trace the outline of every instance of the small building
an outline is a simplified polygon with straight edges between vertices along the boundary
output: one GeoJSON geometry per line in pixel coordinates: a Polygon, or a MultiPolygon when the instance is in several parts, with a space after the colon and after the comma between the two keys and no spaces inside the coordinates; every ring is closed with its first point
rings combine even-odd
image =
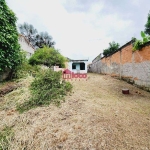
{"type": "Polygon", "coordinates": [[[75,60],[69,59],[68,65],[68,69],[72,72],[74,73],[78,73],[82,74],[83,73],[87,73],[87,67],[88,59],[80,59],[76,60],[78,59],[75,60]]]}
{"type": "Polygon", "coordinates": [[[24,50],[27,54],[26,55],[28,59],[34,54],[35,50],[35,48],[33,46],[27,39],[24,35],[20,34],[19,33],[19,37],[18,41],[20,45],[22,50],[24,50]]]}

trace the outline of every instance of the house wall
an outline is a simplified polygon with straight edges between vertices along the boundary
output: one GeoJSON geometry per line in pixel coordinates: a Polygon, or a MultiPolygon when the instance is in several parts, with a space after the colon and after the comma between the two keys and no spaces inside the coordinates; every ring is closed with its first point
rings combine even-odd
{"type": "Polygon", "coordinates": [[[100,60],[90,65],[90,71],[93,72],[105,74],[108,74],[115,77],[126,80],[126,81],[134,84],[148,91],[150,91],[150,43],[148,44],[139,51],[137,51],[133,52],[133,50],[132,43],[130,42],[119,50],[119,51],[108,57],[104,57],[100,60]]]}
{"type": "Polygon", "coordinates": [[[76,69],[72,69],[73,72],[75,73],[79,73],[80,71],[80,63],[73,63],[76,65],[76,69]]]}
{"type": "Polygon", "coordinates": [[[85,70],[80,70],[80,65],[80,61],[76,62],[69,62],[68,65],[68,69],[73,72],[76,73],[87,73],[87,61],[82,61],[81,63],[84,62],[85,64],[85,70]],[[76,69],[72,69],[72,63],[76,63],[76,69]]]}
{"type": "Polygon", "coordinates": [[[19,38],[19,43],[21,47],[22,51],[23,49],[27,54],[27,58],[29,58],[33,55],[35,50],[34,49],[30,43],[28,42],[27,41],[24,36],[20,35],[19,38]]]}

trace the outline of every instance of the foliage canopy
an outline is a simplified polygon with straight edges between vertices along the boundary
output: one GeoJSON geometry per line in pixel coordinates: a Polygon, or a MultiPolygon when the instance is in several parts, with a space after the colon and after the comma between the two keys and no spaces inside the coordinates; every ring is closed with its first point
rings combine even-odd
{"type": "Polygon", "coordinates": [[[7,70],[8,69],[15,70],[15,69],[20,63],[21,62],[20,57],[20,46],[18,42],[18,34],[16,26],[16,23],[17,19],[14,13],[7,5],[5,1],[6,0],[0,0],[0,71],[1,73],[7,70]]]}
{"type": "Polygon", "coordinates": [[[23,24],[19,24],[18,26],[21,34],[23,34],[35,48],[43,48],[45,44],[48,47],[54,47],[55,43],[56,42],[52,41],[52,37],[46,32],[42,32],[38,33],[37,29],[34,28],[34,26],[25,22],[23,24]]]}
{"type": "Polygon", "coordinates": [[[37,29],[34,28],[33,25],[29,24],[25,22],[26,23],[20,24],[18,26],[21,34],[25,36],[32,45],[35,45],[35,37],[38,32],[37,29]]]}
{"type": "Polygon", "coordinates": [[[149,35],[150,35],[150,11],[147,18],[147,23],[145,25],[145,31],[144,32],[149,35]]]}
{"type": "Polygon", "coordinates": [[[110,43],[109,42],[109,47],[108,48],[103,50],[103,55],[106,56],[107,56],[113,53],[117,50],[118,50],[119,46],[119,43],[115,43],[114,41],[110,43]]]}
{"type": "Polygon", "coordinates": [[[65,68],[65,61],[66,61],[65,57],[62,56],[59,51],[53,48],[50,48],[45,46],[45,47],[42,48],[37,50],[36,52],[35,50],[35,52],[29,60],[29,63],[32,65],[45,65],[49,67],[56,65],[58,65],[58,66],[63,68],[64,66],[65,68]]]}

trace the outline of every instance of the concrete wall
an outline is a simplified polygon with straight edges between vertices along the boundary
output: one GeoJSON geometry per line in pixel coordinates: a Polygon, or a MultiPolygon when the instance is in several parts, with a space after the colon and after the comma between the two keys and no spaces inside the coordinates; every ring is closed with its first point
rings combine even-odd
{"type": "Polygon", "coordinates": [[[108,74],[114,77],[115,77],[126,80],[126,81],[134,84],[148,91],[150,91],[150,43],[149,43],[140,50],[141,51],[138,50],[134,52],[131,50],[133,49],[132,45],[132,41],[130,41],[119,49],[117,52],[108,57],[104,57],[97,61],[94,61],[90,66],[90,72],[100,73],[104,74],[108,74]]]}
{"type": "Polygon", "coordinates": [[[30,41],[26,41],[28,40],[22,35],[19,35],[19,43],[21,47],[22,50],[26,51],[27,55],[27,58],[29,58],[33,55],[31,54],[34,54],[34,50],[35,51],[33,47],[29,42],[30,41]]]}
{"type": "Polygon", "coordinates": [[[62,72],[66,69],[64,68],[59,68],[59,66],[54,66],[53,70],[54,68],[54,71],[59,72],[57,71],[62,71],[62,72]]]}

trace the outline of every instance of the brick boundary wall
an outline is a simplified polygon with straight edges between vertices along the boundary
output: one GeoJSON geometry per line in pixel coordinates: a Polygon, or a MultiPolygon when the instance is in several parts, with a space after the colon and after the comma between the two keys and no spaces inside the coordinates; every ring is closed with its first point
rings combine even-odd
{"type": "Polygon", "coordinates": [[[131,41],[127,43],[120,48],[113,54],[107,57],[103,57],[100,59],[96,61],[93,61],[91,65],[90,64],[89,72],[101,73],[102,74],[107,74],[117,78],[122,79],[143,89],[147,91],[150,91],[150,42],[145,45],[141,50],[136,50],[138,51],[133,52],[132,39],[131,41]]]}

